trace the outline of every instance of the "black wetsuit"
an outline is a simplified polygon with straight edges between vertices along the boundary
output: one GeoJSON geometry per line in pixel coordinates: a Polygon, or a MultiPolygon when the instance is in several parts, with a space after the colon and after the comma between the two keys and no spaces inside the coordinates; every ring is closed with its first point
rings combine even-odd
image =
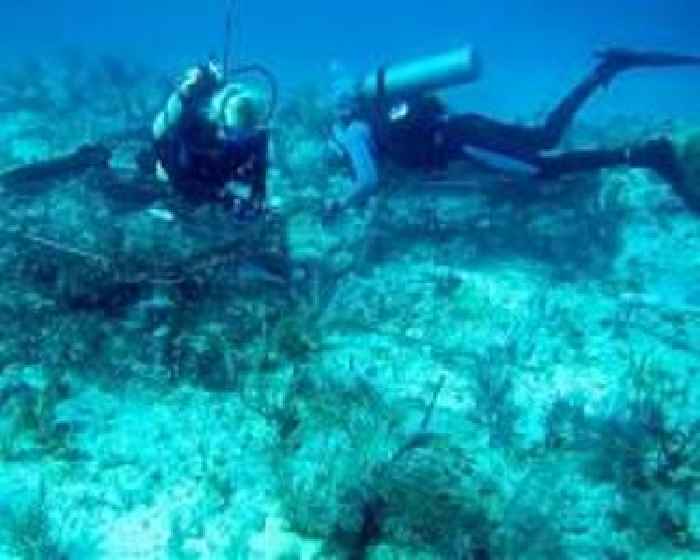
{"type": "Polygon", "coordinates": [[[228,205],[233,203],[233,199],[223,194],[227,183],[234,181],[249,184],[251,188],[251,200],[261,202],[265,200],[268,163],[269,132],[264,128],[248,130],[220,127],[203,118],[198,107],[186,106],[182,119],[178,126],[155,143],[156,152],[174,186],[186,199],[195,204],[218,202],[228,205]]]}
{"type": "Polygon", "coordinates": [[[443,168],[452,161],[470,159],[467,148],[475,148],[517,160],[531,166],[544,178],[555,178],[567,173],[591,170],[630,163],[630,149],[606,149],[573,151],[555,155],[543,155],[544,151],[556,148],[584,103],[608,81],[601,72],[594,72],[573,90],[549,115],[542,126],[529,126],[505,123],[476,113],[450,115],[436,98],[429,96],[406,100],[406,117],[389,119],[390,108],[381,107],[371,113],[370,121],[377,141],[379,153],[405,168],[429,170],[443,168]]]}
{"type": "Polygon", "coordinates": [[[571,151],[555,155],[542,155],[542,152],[556,148],[571,125],[578,112],[587,100],[601,87],[607,83],[607,79],[603,73],[596,71],[575,88],[548,116],[541,126],[527,126],[503,123],[478,114],[470,114],[450,116],[445,120],[442,129],[447,159],[461,158],[464,145],[488,150],[534,166],[543,178],[555,178],[568,173],[592,170],[630,163],[630,149],[603,149],[571,151]]]}
{"type": "Polygon", "coordinates": [[[622,50],[610,50],[601,54],[602,62],[565,97],[540,126],[528,126],[506,123],[478,114],[471,113],[451,115],[437,98],[428,95],[404,101],[405,109],[397,111],[397,100],[380,100],[362,108],[360,118],[369,122],[374,133],[378,153],[404,167],[425,170],[440,169],[453,161],[474,159],[468,148],[473,148],[521,162],[532,168],[539,178],[554,179],[568,173],[588,171],[620,165],[630,165],[652,169],[672,180],[674,172],[673,151],[669,141],[653,141],[640,146],[615,149],[575,150],[552,155],[543,152],[556,148],[578,112],[596,91],[608,85],[620,72],[634,68],[692,65],[700,65],[700,58],[658,53],[644,53],[622,50]]]}

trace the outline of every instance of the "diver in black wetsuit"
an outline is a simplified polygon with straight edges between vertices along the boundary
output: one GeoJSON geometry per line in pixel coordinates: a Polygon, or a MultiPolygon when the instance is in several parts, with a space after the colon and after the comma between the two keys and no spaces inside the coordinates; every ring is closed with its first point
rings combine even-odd
{"type": "Polygon", "coordinates": [[[443,104],[434,96],[418,92],[407,96],[392,96],[385,71],[381,69],[374,80],[373,95],[369,98],[359,85],[342,89],[336,96],[337,122],[333,130],[332,144],[351,161],[356,181],[351,193],[342,200],[330,202],[328,209],[334,212],[365,199],[377,191],[379,160],[386,159],[404,168],[428,171],[444,169],[450,162],[466,160],[499,170],[519,171],[541,179],[555,179],[566,174],[622,165],[628,165],[653,170],[669,181],[692,208],[700,209],[700,194],[684,185],[682,163],[671,140],[663,138],[652,140],[640,145],[616,149],[578,150],[552,155],[543,153],[556,148],[579,110],[598,89],[606,87],[622,72],[636,68],[700,65],[700,57],[611,49],[599,53],[600,63],[549,115],[541,126],[526,126],[506,123],[478,114],[449,114],[443,104]]]}
{"type": "Polygon", "coordinates": [[[195,204],[215,202],[233,210],[236,217],[258,215],[265,211],[269,134],[263,118],[268,111],[257,92],[240,84],[226,81],[220,68],[211,62],[189,70],[184,80],[170,97],[162,111],[157,115],[153,124],[153,138],[157,157],[156,170],[158,178],[173,184],[178,192],[195,204]],[[243,195],[233,192],[228,188],[233,183],[249,186],[248,192],[243,195]]]}

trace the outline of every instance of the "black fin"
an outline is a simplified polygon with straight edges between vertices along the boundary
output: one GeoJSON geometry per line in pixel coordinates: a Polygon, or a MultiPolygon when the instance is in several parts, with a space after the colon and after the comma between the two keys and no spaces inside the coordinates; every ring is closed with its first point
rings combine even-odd
{"type": "Polygon", "coordinates": [[[608,67],[612,70],[621,71],[634,68],[653,67],[700,66],[700,56],[679,54],[657,51],[639,51],[630,49],[618,48],[611,48],[596,52],[596,56],[601,59],[600,67],[608,67]]]}

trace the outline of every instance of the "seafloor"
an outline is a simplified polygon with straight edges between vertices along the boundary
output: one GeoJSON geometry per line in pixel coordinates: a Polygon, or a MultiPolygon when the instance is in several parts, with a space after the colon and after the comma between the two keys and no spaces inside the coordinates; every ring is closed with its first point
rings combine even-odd
{"type": "MultiPolygon", "coordinates": [[[[0,557],[29,559],[400,559],[624,559],[697,558],[700,553],[700,219],[686,210],[667,185],[643,171],[621,169],[539,187],[471,173],[417,180],[390,171],[380,198],[367,208],[334,218],[323,215],[324,201],[350,184],[347,169],[327,160],[324,134],[330,117],[322,95],[310,87],[287,98],[276,119],[271,189],[279,207],[276,218],[246,227],[208,207],[175,212],[162,201],[141,208],[118,180],[97,171],[4,186],[0,230],[0,557]]],[[[143,139],[140,133],[168,92],[169,81],[114,59],[88,60],[74,52],[50,60],[22,62],[4,70],[0,90],[0,168],[5,170],[69,153],[86,142],[107,142],[115,151],[114,164],[128,169],[143,139]]],[[[578,124],[567,145],[614,145],[698,124],[622,116],[601,126],[578,124]]]]}

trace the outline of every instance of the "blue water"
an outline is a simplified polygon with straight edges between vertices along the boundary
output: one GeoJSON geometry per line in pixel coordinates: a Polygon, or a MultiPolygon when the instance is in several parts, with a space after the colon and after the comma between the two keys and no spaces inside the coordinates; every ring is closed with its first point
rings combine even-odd
{"type": "MultiPolygon", "coordinates": [[[[369,0],[338,2],[307,0],[303,2],[237,1],[239,16],[236,44],[242,59],[266,62],[288,87],[325,78],[330,64],[336,60],[358,73],[381,63],[436,51],[469,42],[483,51],[487,72],[482,82],[453,96],[453,103],[465,108],[490,111],[501,116],[523,116],[547,107],[590,66],[592,50],[611,45],[700,52],[700,4],[692,0],[621,0],[617,1],[497,0],[492,2],[440,0],[428,3],[416,0],[378,2],[369,0]]],[[[29,52],[40,53],[67,46],[82,46],[92,51],[132,56],[171,71],[221,50],[224,0],[176,1],[57,1],[30,0],[19,3],[5,3],[0,44],[3,58],[11,59],[29,52]]],[[[663,71],[624,77],[609,95],[602,96],[589,108],[588,118],[610,115],[622,109],[629,114],[697,115],[697,92],[700,87],[700,75],[691,71],[663,71]]]]}
{"type": "MultiPolygon", "coordinates": [[[[150,125],[185,68],[223,52],[225,0],[4,0],[0,21],[0,559],[211,560],[643,560],[700,558],[700,138],[700,68],[627,71],[585,105],[561,147],[614,147],[669,132],[677,151],[662,143],[605,150],[605,161],[622,165],[547,181],[461,165],[428,174],[378,163],[380,181],[368,204],[341,208],[355,186],[351,167],[328,148],[334,113],[326,94],[334,65],[358,76],[383,64],[469,44],[480,50],[486,67],[482,80],[445,93],[452,107],[508,119],[538,119],[593,68],[595,49],[613,46],[700,54],[700,0],[367,0],[233,1],[235,61],[262,63],[277,76],[283,97],[270,127],[269,212],[233,211],[239,200],[222,200],[223,184],[205,184],[201,199],[188,182],[167,186],[135,163],[155,165],[150,125]]],[[[157,157],[198,162],[231,152],[167,134],[157,157]]],[[[474,146],[469,152],[510,172],[535,169],[474,146]]],[[[253,171],[261,156],[257,150],[226,175],[237,180],[253,171]]],[[[365,155],[372,150],[366,127],[355,122],[354,137],[365,155]]],[[[236,137],[250,147],[263,135],[246,129],[236,137]]],[[[216,129],[227,139],[240,130],[216,129]]]]}

